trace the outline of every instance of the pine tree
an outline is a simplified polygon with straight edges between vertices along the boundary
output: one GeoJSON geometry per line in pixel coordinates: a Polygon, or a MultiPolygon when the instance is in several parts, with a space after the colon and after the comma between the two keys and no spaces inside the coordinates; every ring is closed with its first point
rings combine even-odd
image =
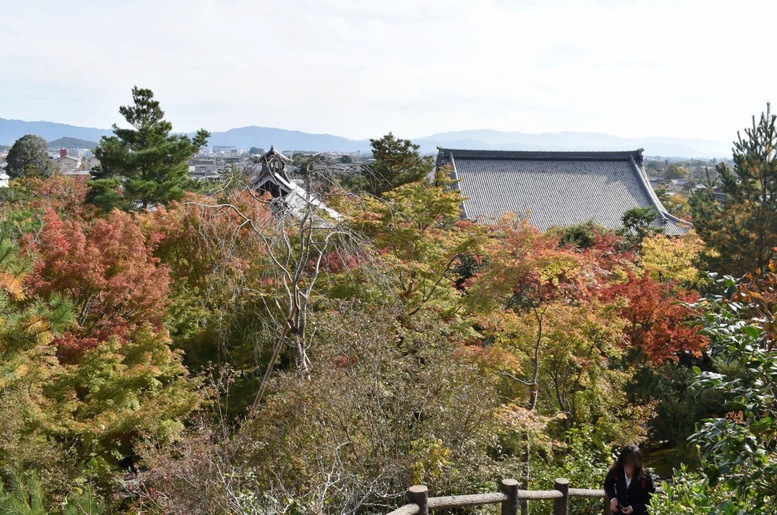
{"type": "Polygon", "coordinates": [[[709,247],[706,258],[712,271],[739,276],[749,272],[759,274],[766,271],[766,266],[775,255],[774,249],[777,245],[777,116],[772,114],[768,103],[767,108],[757,121],[753,115],[752,127],[744,130],[745,138],[739,133],[733,149],[733,170],[723,162],[716,167],[719,177],[717,184],[726,197],[720,201],[708,190],[695,194],[690,200],[696,231],[709,247]]]}
{"type": "Polygon", "coordinates": [[[371,139],[372,153],[375,160],[365,171],[366,191],[372,195],[379,196],[402,185],[422,179],[432,172],[433,166],[431,158],[419,155],[419,145],[414,144],[409,140],[397,138],[390,133],[379,139],[371,139]]]}
{"type": "Polygon", "coordinates": [[[171,134],[172,124],[164,119],[164,112],[150,89],[133,88],[132,93],[134,105],[120,107],[119,111],[132,128],[126,129],[113,125],[114,136],[102,138],[94,153],[101,163],[93,176],[94,180],[90,188],[89,201],[106,209],[119,206],[130,208],[141,207],[145,209],[156,204],[164,204],[181,199],[187,189],[192,189],[193,184],[188,175],[188,159],[200,148],[205,145],[210,134],[202,128],[193,139],[183,135],[171,134]]]}

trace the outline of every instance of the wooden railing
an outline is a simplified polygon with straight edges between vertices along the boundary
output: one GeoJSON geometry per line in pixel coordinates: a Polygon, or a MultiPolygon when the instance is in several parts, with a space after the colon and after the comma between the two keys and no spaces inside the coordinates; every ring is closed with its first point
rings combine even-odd
{"type": "Polygon", "coordinates": [[[427,487],[422,485],[414,485],[406,491],[407,504],[393,511],[388,515],[427,515],[431,511],[436,510],[493,504],[501,504],[501,515],[517,515],[521,501],[542,500],[554,500],[553,515],[568,515],[568,505],[570,497],[576,497],[599,498],[603,500],[603,507],[602,512],[606,515],[611,515],[609,500],[605,498],[605,490],[589,489],[577,489],[569,488],[569,481],[563,477],[555,480],[554,490],[519,490],[517,481],[513,479],[505,479],[501,481],[499,492],[480,494],[434,497],[428,497],[427,487]]]}

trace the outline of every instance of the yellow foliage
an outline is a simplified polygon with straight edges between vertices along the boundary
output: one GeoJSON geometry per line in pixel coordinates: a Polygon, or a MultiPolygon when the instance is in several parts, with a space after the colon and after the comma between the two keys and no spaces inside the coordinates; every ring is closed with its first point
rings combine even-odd
{"type": "Polygon", "coordinates": [[[0,272],[0,288],[5,290],[12,295],[15,300],[20,301],[25,299],[24,285],[23,284],[24,277],[22,276],[11,274],[7,272],[0,272]]]}
{"type": "Polygon", "coordinates": [[[682,237],[678,238],[672,238],[659,234],[654,235],[645,239],[642,246],[642,261],[644,269],[655,279],[662,282],[675,282],[689,284],[696,284],[699,280],[699,270],[695,267],[695,262],[699,256],[704,246],[702,240],[692,231],[682,237]]]}
{"type": "Polygon", "coordinates": [[[538,432],[544,430],[553,419],[550,417],[542,415],[535,410],[531,410],[514,403],[508,403],[499,407],[496,414],[498,420],[502,423],[504,427],[513,431],[527,431],[538,432]]]}
{"type": "Polygon", "coordinates": [[[413,467],[413,478],[414,484],[429,484],[427,483],[441,480],[452,463],[450,459],[451,450],[443,444],[442,440],[438,438],[425,437],[412,442],[412,448],[411,452],[414,458],[413,467]]]}

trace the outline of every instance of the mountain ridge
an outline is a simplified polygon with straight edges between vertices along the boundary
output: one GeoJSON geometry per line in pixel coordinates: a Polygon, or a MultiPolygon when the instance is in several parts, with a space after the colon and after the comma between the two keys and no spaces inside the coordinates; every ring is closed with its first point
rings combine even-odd
{"type": "MultiPolygon", "coordinates": [[[[556,151],[597,150],[601,151],[645,149],[645,154],[651,156],[696,158],[731,157],[731,144],[699,138],[671,138],[665,137],[623,138],[603,133],[565,131],[553,133],[525,133],[514,131],[501,131],[490,129],[445,132],[410,139],[425,153],[436,153],[437,147],[446,147],[491,150],[535,150],[556,151]]],[[[342,152],[360,152],[369,153],[371,149],[369,139],[354,140],[331,134],[316,134],[300,131],[251,125],[212,133],[208,146],[232,146],[247,149],[251,147],[269,148],[273,144],[276,148],[286,151],[342,152]]],[[[45,121],[28,122],[0,118],[0,145],[11,145],[19,138],[27,134],[35,134],[49,141],[65,138],[72,138],[90,141],[99,141],[101,137],[113,135],[112,130],[77,126],[45,121]]]]}

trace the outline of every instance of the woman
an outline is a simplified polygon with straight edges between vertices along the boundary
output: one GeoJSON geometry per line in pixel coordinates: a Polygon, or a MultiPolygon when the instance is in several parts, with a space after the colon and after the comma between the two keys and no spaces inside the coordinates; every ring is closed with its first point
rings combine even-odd
{"type": "Polygon", "coordinates": [[[610,508],[614,514],[638,515],[647,514],[647,509],[651,496],[656,491],[652,478],[643,469],[641,452],[637,446],[630,445],[623,448],[617,460],[610,469],[604,481],[604,487],[606,498],[610,500],[610,508]]]}

